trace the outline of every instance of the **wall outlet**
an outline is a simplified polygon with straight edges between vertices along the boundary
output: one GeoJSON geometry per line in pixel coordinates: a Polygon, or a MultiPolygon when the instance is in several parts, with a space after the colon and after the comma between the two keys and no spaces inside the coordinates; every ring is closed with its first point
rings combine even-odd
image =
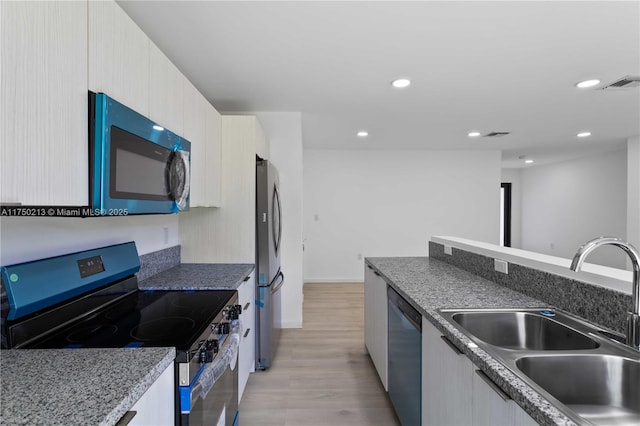
{"type": "Polygon", "coordinates": [[[164,227],[163,230],[163,236],[164,244],[167,245],[169,240],[169,229],[166,227],[164,227]]]}
{"type": "Polygon", "coordinates": [[[444,245],[444,254],[448,255],[452,255],[452,246],[446,245],[444,245]]]}
{"type": "Polygon", "coordinates": [[[498,259],[494,259],[494,269],[499,272],[506,274],[508,274],[508,262],[503,260],[498,259]]]}

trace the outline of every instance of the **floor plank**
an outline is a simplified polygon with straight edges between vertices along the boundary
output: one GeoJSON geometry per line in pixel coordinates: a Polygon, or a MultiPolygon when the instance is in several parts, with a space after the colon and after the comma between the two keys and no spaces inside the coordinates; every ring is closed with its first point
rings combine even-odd
{"type": "Polygon", "coordinates": [[[270,369],[254,373],[250,376],[240,408],[240,426],[397,426],[399,423],[364,345],[364,302],[363,283],[306,283],[304,287],[304,327],[300,329],[283,329],[277,354],[270,369]]]}

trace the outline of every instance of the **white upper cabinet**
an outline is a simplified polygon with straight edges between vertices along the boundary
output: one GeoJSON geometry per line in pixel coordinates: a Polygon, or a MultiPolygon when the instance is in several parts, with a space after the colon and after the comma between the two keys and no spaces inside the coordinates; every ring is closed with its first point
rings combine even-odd
{"type": "Polygon", "coordinates": [[[164,127],[179,135],[183,135],[184,125],[184,80],[186,79],[178,69],[151,40],[149,44],[149,118],[164,127]]]}
{"type": "Polygon", "coordinates": [[[222,204],[222,190],[221,171],[222,167],[221,163],[222,159],[221,149],[222,137],[222,117],[214,107],[207,103],[205,116],[206,118],[206,142],[207,146],[206,153],[205,186],[205,193],[206,207],[220,207],[222,204]]]}
{"type": "Polygon", "coordinates": [[[0,68],[0,202],[28,205],[86,205],[88,201],[88,160],[87,6],[87,2],[53,2],[1,1],[0,6],[0,38],[2,57],[0,68]]]}
{"type": "Polygon", "coordinates": [[[206,196],[205,192],[206,182],[206,122],[207,102],[194,86],[186,79],[184,79],[184,128],[183,135],[187,140],[191,142],[191,172],[190,207],[198,207],[206,205],[206,196]]]}
{"type": "Polygon", "coordinates": [[[89,89],[95,92],[102,92],[145,116],[149,116],[149,39],[143,32],[115,2],[109,1],[90,1],[88,5],[89,9],[89,30],[88,34],[89,44],[89,89]]]}
{"type": "Polygon", "coordinates": [[[185,78],[184,83],[184,129],[183,136],[191,142],[191,184],[190,207],[220,207],[221,181],[220,151],[221,147],[221,116],[196,88],[185,78]]]}

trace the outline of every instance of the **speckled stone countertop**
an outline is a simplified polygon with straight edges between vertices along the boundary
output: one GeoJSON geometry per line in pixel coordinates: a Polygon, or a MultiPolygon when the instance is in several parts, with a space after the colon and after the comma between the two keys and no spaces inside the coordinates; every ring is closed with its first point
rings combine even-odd
{"type": "Polygon", "coordinates": [[[255,268],[255,264],[181,264],[179,265],[139,282],[138,287],[144,290],[222,290],[229,289],[234,290],[238,288],[243,281],[255,268]]]}
{"type": "Polygon", "coordinates": [[[0,425],[114,425],[122,417],[173,362],[175,358],[175,348],[126,348],[122,349],[40,349],[36,350],[20,349],[4,350],[0,352],[0,374],[1,380],[0,409],[0,425]]]}
{"type": "Polygon", "coordinates": [[[545,307],[549,305],[443,262],[425,257],[406,258],[395,257],[391,258],[365,258],[366,263],[371,266],[399,293],[419,311],[498,385],[539,424],[552,426],[576,426],[575,422],[562,413],[546,399],[530,387],[449,323],[438,313],[436,309],[467,308],[534,308],[545,307]]]}

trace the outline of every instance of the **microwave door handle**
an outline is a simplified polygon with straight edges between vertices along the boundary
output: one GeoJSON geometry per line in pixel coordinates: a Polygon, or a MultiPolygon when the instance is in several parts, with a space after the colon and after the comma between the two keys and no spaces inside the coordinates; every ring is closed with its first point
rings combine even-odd
{"type": "Polygon", "coordinates": [[[174,157],[171,164],[173,177],[170,180],[172,194],[175,202],[179,210],[184,210],[187,204],[187,199],[189,195],[190,187],[190,167],[189,152],[187,151],[179,150],[174,152],[174,157]],[[180,191],[176,195],[175,191],[180,191]]]}

